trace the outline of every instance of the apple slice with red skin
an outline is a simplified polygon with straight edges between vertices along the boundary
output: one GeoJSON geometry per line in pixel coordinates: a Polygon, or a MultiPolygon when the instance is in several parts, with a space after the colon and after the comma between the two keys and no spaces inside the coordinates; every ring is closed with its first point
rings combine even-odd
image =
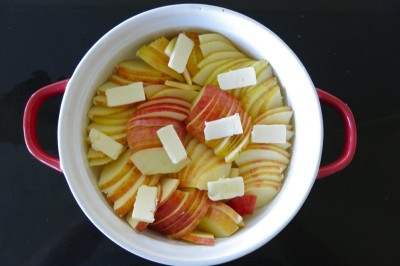
{"type": "Polygon", "coordinates": [[[144,107],[146,108],[139,109],[133,113],[129,120],[132,120],[150,117],[169,117],[177,120],[182,121],[186,118],[188,114],[186,110],[182,108],[171,107],[165,106],[159,106],[161,107],[148,108],[144,107]]]}
{"type": "Polygon", "coordinates": [[[176,228],[192,215],[194,210],[195,210],[194,206],[199,204],[201,195],[198,190],[194,189],[191,189],[188,191],[190,195],[188,199],[188,204],[181,214],[173,220],[169,219],[169,221],[170,222],[162,224],[165,226],[161,227],[160,228],[159,226],[157,231],[161,233],[162,234],[167,235],[173,233],[175,228],[176,228]]]}
{"type": "Polygon", "coordinates": [[[192,202],[195,195],[191,193],[184,191],[179,190],[175,190],[171,196],[156,210],[155,215],[155,221],[149,225],[151,229],[158,231],[168,226],[172,223],[177,219],[182,216],[189,205],[192,202]]]}
{"type": "Polygon", "coordinates": [[[257,196],[255,195],[244,195],[242,196],[233,198],[227,201],[226,204],[236,211],[239,214],[243,216],[244,215],[251,215],[254,213],[256,202],[257,196]]]}
{"type": "Polygon", "coordinates": [[[215,93],[217,89],[216,87],[207,88],[207,86],[201,89],[195,99],[191,102],[192,105],[190,109],[190,113],[187,119],[191,121],[192,120],[201,112],[205,109],[205,108],[217,94],[215,93]]]}
{"type": "Polygon", "coordinates": [[[163,97],[148,99],[144,102],[137,106],[138,109],[157,103],[167,103],[178,104],[181,106],[183,106],[189,108],[192,106],[190,102],[180,98],[174,97],[164,96],[166,97],[163,97]]]}
{"type": "Polygon", "coordinates": [[[180,239],[184,240],[191,243],[203,245],[214,245],[215,243],[214,235],[204,232],[196,230],[194,230],[188,234],[181,237],[180,239]]]}
{"type": "Polygon", "coordinates": [[[182,142],[185,140],[186,135],[186,131],[185,124],[181,121],[172,118],[162,117],[153,117],[151,118],[143,118],[136,120],[128,120],[128,124],[127,141],[130,148],[133,152],[143,149],[144,147],[148,148],[153,147],[161,147],[162,145],[156,132],[161,128],[168,125],[173,125],[174,128],[182,142]]]}
{"type": "Polygon", "coordinates": [[[202,218],[207,212],[210,202],[208,198],[207,192],[202,190],[197,190],[198,196],[196,201],[193,201],[192,205],[190,209],[188,209],[186,217],[182,216],[175,222],[173,227],[168,230],[168,227],[164,232],[171,238],[179,238],[189,233],[195,229],[202,218]]]}

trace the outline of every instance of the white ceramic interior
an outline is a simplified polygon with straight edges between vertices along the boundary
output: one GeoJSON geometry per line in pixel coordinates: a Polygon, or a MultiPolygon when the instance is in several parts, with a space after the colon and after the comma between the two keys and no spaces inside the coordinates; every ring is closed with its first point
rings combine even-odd
{"type": "Polygon", "coordinates": [[[313,83],[300,61],[281,39],[264,26],[250,18],[230,10],[214,6],[190,4],[163,7],[148,11],[133,17],[118,25],[104,36],[89,50],[76,69],[68,84],[62,103],[58,129],[58,141],[61,165],[73,195],[84,212],[97,228],[117,244],[130,252],[147,259],[164,264],[185,265],[207,265],[223,263],[248,254],[266,243],[283,229],[298,211],[308,195],[317,174],[321,156],[323,133],[322,119],[319,101],[313,83]],[[133,58],[138,47],[160,36],[169,36],[184,30],[218,32],[228,37],[241,49],[254,58],[266,59],[271,63],[285,90],[288,104],[293,107],[296,131],[292,160],[285,183],[281,191],[271,204],[261,209],[247,222],[247,226],[230,237],[217,240],[215,246],[200,246],[172,240],[149,231],[142,234],[135,233],[128,224],[114,214],[112,209],[97,188],[97,176],[87,165],[84,139],[86,134],[85,129],[88,123],[87,114],[93,96],[97,87],[106,81],[116,63],[129,58],[133,58]]]}

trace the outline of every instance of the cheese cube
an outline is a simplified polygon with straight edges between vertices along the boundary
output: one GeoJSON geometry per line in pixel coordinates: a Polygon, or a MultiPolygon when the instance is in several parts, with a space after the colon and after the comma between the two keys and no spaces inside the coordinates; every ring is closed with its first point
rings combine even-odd
{"type": "Polygon", "coordinates": [[[136,82],[131,84],[123,86],[111,88],[106,90],[107,106],[112,107],[124,105],[141,101],[146,100],[146,99],[142,82],[136,82]]]}
{"type": "Polygon", "coordinates": [[[184,34],[180,33],[170,57],[168,64],[169,67],[173,69],[177,72],[179,73],[183,73],[192,50],[194,46],[194,42],[184,34]]]}
{"type": "Polygon", "coordinates": [[[187,158],[187,154],[185,149],[178,135],[173,126],[174,125],[169,125],[159,129],[157,132],[157,134],[168,156],[172,162],[173,164],[177,164],[187,158]]]}
{"type": "Polygon", "coordinates": [[[243,130],[242,125],[240,119],[240,115],[237,113],[234,115],[216,120],[208,122],[205,122],[205,127],[204,132],[206,141],[214,139],[217,139],[225,137],[229,137],[235,135],[243,134],[243,130]]]}
{"type": "Polygon", "coordinates": [[[152,187],[145,185],[139,187],[136,197],[132,214],[132,218],[141,221],[151,223],[155,220],[154,215],[157,205],[157,194],[158,192],[157,187],[152,187]]]}
{"type": "Polygon", "coordinates": [[[251,142],[256,143],[286,143],[286,125],[254,125],[251,134],[251,142]]]}
{"type": "Polygon", "coordinates": [[[207,183],[208,192],[208,196],[211,200],[215,201],[234,198],[234,197],[243,196],[244,194],[244,182],[242,177],[233,177],[231,178],[223,178],[215,181],[211,181],[207,183]]]}
{"type": "Polygon", "coordinates": [[[89,133],[89,138],[91,142],[91,146],[94,150],[103,152],[105,154],[114,160],[116,160],[118,157],[122,152],[124,148],[124,146],[110,137],[94,128],[92,128],[89,133]]]}
{"type": "Polygon", "coordinates": [[[219,74],[217,77],[219,84],[220,88],[223,90],[227,90],[245,87],[247,86],[254,85],[257,83],[255,70],[254,71],[254,67],[247,67],[245,68],[239,69],[219,74]]]}

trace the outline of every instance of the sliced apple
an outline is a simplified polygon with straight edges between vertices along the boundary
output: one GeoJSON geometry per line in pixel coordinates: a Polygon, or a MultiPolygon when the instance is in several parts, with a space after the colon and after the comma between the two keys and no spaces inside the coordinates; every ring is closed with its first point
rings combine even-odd
{"type": "Polygon", "coordinates": [[[222,60],[215,61],[206,65],[205,65],[192,77],[192,81],[197,84],[202,86],[206,85],[205,82],[209,75],[217,68],[229,62],[231,60],[229,59],[220,59],[222,60]]]}
{"type": "Polygon", "coordinates": [[[281,89],[279,86],[275,86],[269,90],[260,97],[253,105],[249,112],[250,115],[255,118],[256,117],[261,113],[263,113],[269,110],[274,108],[283,106],[281,91],[281,89]]]}
{"type": "Polygon", "coordinates": [[[205,216],[201,220],[198,226],[198,228],[204,231],[212,234],[218,237],[226,237],[231,235],[239,229],[239,227],[232,218],[222,211],[216,208],[210,207],[207,212],[205,216]]]}
{"type": "Polygon", "coordinates": [[[171,196],[161,205],[157,209],[155,213],[155,221],[149,226],[154,230],[158,231],[168,226],[175,221],[180,217],[184,215],[185,211],[193,200],[194,194],[184,191],[179,190],[175,190],[171,196]]]}
{"type": "Polygon", "coordinates": [[[116,65],[116,71],[121,70],[126,73],[130,73],[130,74],[139,76],[156,77],[169,77],[169,76],[155,69],[143,61],[142,60],[132,59],[134,60],[129,60],[121,62],[116,65]]]}
{"type": "Polygon", "coordinates": [[[225,42],[226,41],[214,40],[216,41],[211,41],[203,43],[200,40],[200,48],[204,57],[206,57],[211,54],[216,52],[223,51],[238,51],[234,45],[233,47],[233,44],[225,42]]]}
{"type": "Polygon", "coordinates": [[[188,234],[181,237],[180,239],[184,240],[191,243],[203,245],[214,245],[215,243],[214,235],[210,233],[202,232],[203,231],[194,230],[188,234]]]}
{"type": "Polygon", "coordinates": [[[255,208],[259,208],[267,204],[273,200],[280,190],[280,186],[273,186],[270,184],[264,184],[260,183],[262,184],[254,184],[250,186],[245,186],[245,195],[249,194],[250,195],[255,195],[257,198],[255,206],[255,208]]]}
{"type": "Polygon", "coordinates": [[[197,96],[198,92],[196,91],[182,89],[172,88],[167,87],[169,88],[160,91],[156,93],[150,97],[149,98],[168,97],[174,97],[183,99],[190,102],[197,96]]]}
{"type": "Polygon", "coordinates": [[[145,76],[141,76],[125,72],[123,70],[119,69],[116,70],[116,75],[126,80],[133,82],[141,82],[151,84],[163,84],[168,80],[172,80],[173,78],[169,76],[161,77],[145,76]]]}
{"type": "Polygon", "coordinates": [[[251,195],[247,194],[249,195],[245,195],[238,197],[236,197],[227,201],[226,204],[236,211],[239,215],[243,216],[244,215],[253,215],[256,204],[257,196],[255,195],[251,195]]]}
{"type": "Polygon", "coordinates": [[[159,206],[160,206],[166,202],[171,196],[177,188],[179,184],[179,179],[170,178],[166,177],[164,177],[160,179],[161,191],[161,197],[159,202],[159,206]]]}
{"type": "Polygon", "coordinates": [[[116,83],[111,81],[108,81],[106,82],[99,87],[98,86],[97,92],[96,90],[97,95],[105,95],[105,91],[110,88],[112,88],[120,86],[120,85],[116,83]]]}
{"type": "Polygon", "coordinates": [[[159,51],[150,46],[145,45],[140,48],[136,53],[138,57],[139,57],[148,64],[154,68],[170,76],[179,81],[184,81],[184,80],[183,76],[172,69],[168,67],[169,58],[166,54],[159,51]]]}
{"type": "Polygon", "coordinates": [[[219,201],[212,201],[210,205],[211,208],[215,208],[229,216],[235,223],[239,225],[243,220],[243,217],[238,213],[237,213],[235,209],[231,208],[232,207],[228,205],[223,202],[219,201]]]}
{"type": "Polygon", "coordinates": [[[141,150],[136,152],[132,154],[131,158],[132,162],[136,165],[142,174],[150,175],[153,174],[159,174],[174,173],[178,172],[190,162],[190,158],[186,158],[186,159],[177,164],[173,164],[170,160],[164,148],[159,147],[157,148],[150,148],[141,150]]]}
{"type": "Polygon", "coordinates": [[[102,169],[98,183],[99,190],[103,190],[110,186],[114,184],[128,172],[133,166],[132,162],[130,161],[131,151],[128,149],[120,155],[118,159],[108,164],[102,169]]]}
{"type": "Polygon", "coordinates": [[[127,192],[126,192],[119,198],[115,201],[113,206],[114,208],[115,213],[119,215],[120,216],[122,216],[129,212],[133,207],[135,200],[136,195],[138,190],[140,186],[148,184],[149,180],[149,177],[145,175],[141,175],[136,181],[130,188],[127,192]]]}
{"type": "Polygon", "coordinates": [[[179,82],[168,80],[166,80],[164,84],[167,86],[174,88],[182,89],[186,90],[197,91],[201,89],[201,87],[197,85],[195,85],[179,82]]]}
{"type": "Polygon", "coordinates": [[[167,103],[178,104],[184,107],[191,108],[191,103],[183,99],[174,97],[158,97],[160,98],[155,98],[149,99],[142,103],[137,107],[139,109],[144,107],[150,105],[157,103],[167,103]]]}
{"type": "Polygon", "coordinates": [[[209,42],[215,41],[219,41],[224,42],[230,45],[233,45],[231,41],[229,39],[222,35],[218,33],[203,33],[205,34],[200,34],[198,37],[200,43],[203,44],[209,42]]]}
{"type": "Polygon", "coordinates": [[[238,51],[220,51],[218,52],[212,53],[210,54],[206,57],[197,65],[199,68],[203,68],[206,65],[213,62],[224,59],[228,59],[245,58],[246,56],[242,53],[238,51]]]}

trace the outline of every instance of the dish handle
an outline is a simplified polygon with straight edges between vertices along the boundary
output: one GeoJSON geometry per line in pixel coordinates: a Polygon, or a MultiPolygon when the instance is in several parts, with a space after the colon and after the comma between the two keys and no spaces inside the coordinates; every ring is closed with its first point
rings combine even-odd
{"type": "Polygon", "coordinates": [[[355,153],[357,140],[357,133],[355,120],[352,112],[348,106],[342,101],[336,97],[322,90],[317,88],[317,93],[321,102],[330,106],[334,108],[340,115],[342,119],[345,130],[345,139],[343,147],[342,152],[338,159],[326,165],[320,167],[317,177],[318,180],[338,172],[347,166],[351,161],[355,153]]]}
{"type": "Polygon", "coordinates": [[[58,82],[51,84],[40,89],[33,94],[28,101],[25,108],[23,119],[23,125],[24,137],[26,145],[30,153],[37,159],[48,166],[62,173],[62,171],[60,163],[60,159],[54,156],[47,153],[40,145],[37,138],[37,132],[36,128],[37,118],[38,112],[40,108],[44,101],[54,96],[64,93],[68,82],[68,80],[63,80],[58,82]]]}

